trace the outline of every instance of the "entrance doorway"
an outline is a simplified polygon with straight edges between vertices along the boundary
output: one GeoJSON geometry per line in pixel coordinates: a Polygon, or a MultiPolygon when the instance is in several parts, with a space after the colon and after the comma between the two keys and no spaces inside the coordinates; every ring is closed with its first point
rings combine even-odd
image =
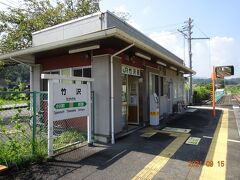
{"type": "Polygon", "coordinates": [[[128,124],[139,124],[139,96],[138,79],[139,79],[138,77],[130,76],[128,78],[128,97],[129,95],[128,104],[129,105],[128,108],[129,113],[128,116],[128,124]]]}
{"type": "Polygon", "coordinates": [[[122,117],[125,128],[128,124],[132,124],[137,125],[139,124],[139,77],[127,75],[122,75],[122,117]]]}

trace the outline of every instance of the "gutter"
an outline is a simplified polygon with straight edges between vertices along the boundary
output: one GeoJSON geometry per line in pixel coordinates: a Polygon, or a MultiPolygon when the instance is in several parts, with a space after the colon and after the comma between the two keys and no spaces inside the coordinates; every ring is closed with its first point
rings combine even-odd
{"type": "Polygon", "coordinates": [[[111,79],[111,88],[110,86],[111,90],[111,143],[114,144],[115,144],[114,129],[114,86],[113,82],[114,84],[113,69],[113,58],[121,53],[125,51],[135,45],[133,44],[130,45],[121,50],[117,52],[112,55],[111,54],[110,61],[110,67],[111,77],[110,75],[111,79]]]}

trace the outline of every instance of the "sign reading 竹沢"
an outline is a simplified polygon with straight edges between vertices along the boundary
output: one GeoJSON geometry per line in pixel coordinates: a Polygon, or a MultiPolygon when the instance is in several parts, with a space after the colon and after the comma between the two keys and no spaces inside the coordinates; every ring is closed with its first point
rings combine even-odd
{"type": "Polygon", "coordinates": [[[130,75],[135,76],[141,76],[140,69],[135,67],[130,66],[122,65],[122,74],[130,75]]]}
{"type": "Polygon", "coordinates": [[[52,106],[53,112],[53,121],[67,119],[83,116],[87,116],[88,114],[88,88],[86,84],[65,84],[53,83],[53,91],[54,89],[53,96],[53,108],[52,106]]]}

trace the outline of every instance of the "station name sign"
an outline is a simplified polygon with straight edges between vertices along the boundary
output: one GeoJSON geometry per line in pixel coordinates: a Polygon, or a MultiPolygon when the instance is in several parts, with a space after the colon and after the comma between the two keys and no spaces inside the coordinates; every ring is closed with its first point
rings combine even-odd
{"type": "Polygon", "coordinates": [[[88,94],[88,88],[86,84],[67,84],[53,83],[53,108],[52,106],[53,114],[53,119],[54,121],[73,118],[77,117],[86,116],[88,115],[88,104],[87,100],[88,94]]]}
{"type": "Polygon", "coordinates": [[[130,66],[122,65],[122,74],[130,75],[135,76],[141,76],[141,72],[139,71],[142,69],[130,66]]]}

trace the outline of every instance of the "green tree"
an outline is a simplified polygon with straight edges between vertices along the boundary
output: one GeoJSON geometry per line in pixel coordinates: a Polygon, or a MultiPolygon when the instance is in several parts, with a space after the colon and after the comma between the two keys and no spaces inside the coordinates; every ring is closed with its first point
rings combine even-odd
{"type": "MultiPolygon", "coordinates": [[[[64,22],[80,17],[99,11],[99,0],[50,0],[23,0],[21,5],[15,8],[10,6],[7,10],[0,11],[0,54],[3,53],[9,52],[14,50],[18,50],[30,47],[32,44],[32,33],[39,30],[64,22]]],[[[23,82],[28,84],[29,80],[29,67],[23,65],[9,66],[0,61],[0,77],[4,77],[8,82],[13,82],[18,84],[23,82]]]]}
{"type": "Polygon", "coordinates": [[[1,66],[0,64],[0,77],[4,77],[8,84],[14,83],[18,84],[22,83],[27,84],[29,83],[30,76],[29,71],[29,67],[26,65],[21,64],[17,64],[15,65],[5,65],[1,66]]]}
{"type": "Polygon", "coordinates": [[[99,0],[57,0],[53,1],[47,0],[23,0],[21,5],[16,8],[10,7],[4,11],[0,11],[0,53],[10,52],[8,51],[23,49],[32,46],[32,32],[33,32],[67,21],[93,13],[99,11],[99,0]]]}

